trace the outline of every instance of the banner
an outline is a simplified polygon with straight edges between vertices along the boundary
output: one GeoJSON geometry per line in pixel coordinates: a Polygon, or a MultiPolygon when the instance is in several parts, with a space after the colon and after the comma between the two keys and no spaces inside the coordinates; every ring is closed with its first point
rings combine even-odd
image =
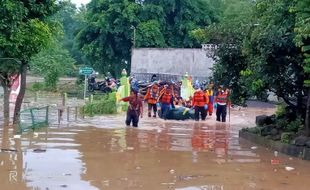
{"type": "Polygon", "coordinates": [[[11,89],[10,98],[9,96],[10,106],[13,111],[15,109],[15,105],[17,97],[20,91],[21,78],[20,75],[15,75],[11,77],[12,78],[10,79],[14,81],[12,86],[11,89]]]}

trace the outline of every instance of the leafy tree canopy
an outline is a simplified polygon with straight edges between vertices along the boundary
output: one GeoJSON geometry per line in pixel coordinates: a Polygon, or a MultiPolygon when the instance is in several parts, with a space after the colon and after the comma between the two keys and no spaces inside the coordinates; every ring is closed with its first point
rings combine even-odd
{"type": "Polygon", "coordinates": [[[176,47],[180,48],[195,47],[200,47],[199,41],[191,36],[190,32],[195,29],[204,27],[218,20],[219,17],[212,6],[216,4],[216,1],[204,0],[198,0],[194,1],[188,0],[173,0],[169,1],[163,0],[146,0],[142,1],[126,0],[108,1],[110,0],[93,0],[87,5],[86,26],[82,29],[78,35],[79,46],[87,56],[94,67],[105,72],[110,71],[114,75],[119,75],[123,68],[130,69],[130,63],[131,49],[133,46],[133,39],[136,47],[176,47]]]}

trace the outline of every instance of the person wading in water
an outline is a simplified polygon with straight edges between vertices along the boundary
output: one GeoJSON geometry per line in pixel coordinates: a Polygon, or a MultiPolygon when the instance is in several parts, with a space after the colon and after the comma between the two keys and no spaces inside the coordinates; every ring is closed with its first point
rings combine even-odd
{"type": "Polygon", "coordinates": [[[141,98],[138,96],[138,92],[136,91],[131,91],[131,95],[120,100],[120,101],[129,102],[129,106],[128,107],[126,120],[125,122],[127,126],[130,126],[131,122],[133,127],[138,127],[139,117],[139,116],[143,117],[143,107],[141,98]]]}

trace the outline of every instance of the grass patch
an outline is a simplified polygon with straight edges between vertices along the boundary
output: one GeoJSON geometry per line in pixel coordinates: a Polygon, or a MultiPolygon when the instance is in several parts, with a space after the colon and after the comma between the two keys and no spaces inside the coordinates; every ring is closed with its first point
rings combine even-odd
{"type": "Polygon", "coordinates": [[[106,94],[99,98],[98,97],[94,98],[93,102],[87,102],[85,106],[82,109],[81,107],[80,113],[87,116],[101,115],[108,114],[115,114],[117,113],[116,102],[116,93],[114,92],[112,93],[106,94]]]}

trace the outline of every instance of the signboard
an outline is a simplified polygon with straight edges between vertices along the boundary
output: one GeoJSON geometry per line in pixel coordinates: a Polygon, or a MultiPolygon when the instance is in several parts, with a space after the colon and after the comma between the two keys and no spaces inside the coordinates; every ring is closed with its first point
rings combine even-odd
{"type": "Polygon", "coordinates": [[[82,75],[89,75],[93,73],[93,68],[89,67],[83,67],[79,68],[79,74],[82,75]]]}
{"type": "Polygon", "coordinates": [[[84,87],[84,101],[86,97],[87,81],[87,75],[91,75],[93,72],[94,71],[93,68],[89,67],[82,67],[80,68],[79,69],[79,73],[80,75],[84,75],[85,76],[84,87]]]}

